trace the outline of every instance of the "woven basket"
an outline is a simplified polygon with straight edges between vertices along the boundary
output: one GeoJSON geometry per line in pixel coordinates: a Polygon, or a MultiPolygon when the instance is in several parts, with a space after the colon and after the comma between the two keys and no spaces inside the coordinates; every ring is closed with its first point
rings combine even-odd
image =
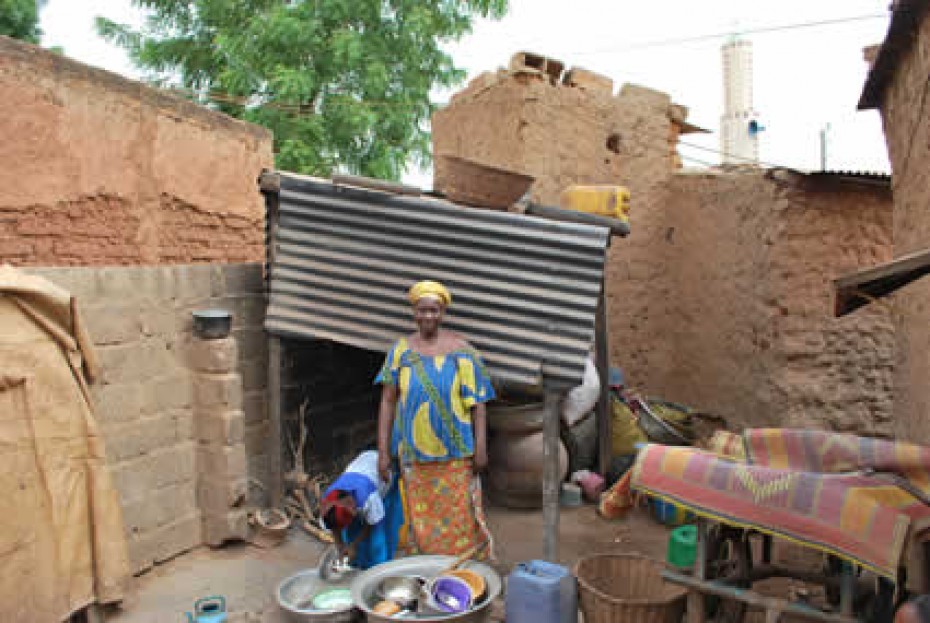
{"type": "Polygon", "coordinates": [[[686,607],[687,590],[664,580],[660,575],[665,566],[660,562],[634,554],[595,555],[580,560],[576,565],[575,570],[579,585],[580,606],[586,623],[680,623],[686,607]]]}

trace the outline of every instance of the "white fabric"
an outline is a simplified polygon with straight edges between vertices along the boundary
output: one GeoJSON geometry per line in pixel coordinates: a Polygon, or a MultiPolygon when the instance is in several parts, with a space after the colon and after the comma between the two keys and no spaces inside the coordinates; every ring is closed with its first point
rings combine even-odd
{"type": "Polygon", "coordinates": [[[378,453],[374,451],[364,451],[345,468],[345,473],[352,473],[364,476],[376,485],[376,491],[371,494],[362,506],[360,512],[368,525],[374,525],[380,522],[385,515],[382,499],[387,492],[388,484],[381,481],[378,472],[378,453]]]}
{"type": "Polygon", "coordinates": [[[589,356],[586,361],[582,384],[570,390],[563,401],[561,415],[562,421],[570,428],[580,421],[593,410],[600,395],[601,385],[594,360],[589,356]]]}

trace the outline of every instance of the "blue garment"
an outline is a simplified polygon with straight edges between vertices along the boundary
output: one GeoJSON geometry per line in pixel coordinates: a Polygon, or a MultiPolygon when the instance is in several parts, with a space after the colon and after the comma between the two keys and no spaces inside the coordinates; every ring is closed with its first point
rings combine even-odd
{"type": "Polygon", "coordinates": [[[344,543],[352,543],[366,526],[372,527],[367,538],[355,544],[357,556],[351,562],[357,568],[366,569],[393,559],[397,548],[400,529],[403,524],[403,508],[396,477],[388,484],[381,482],[377,472],[377,451],[367,451],[360,454],[324,492],[324,497],[336,489],[350,494],[355,503],[357,514],[350,525],[342,530],[341,536],[344,543]]]}
{"type": "Polygon", "coordinates": [[[387,355],[375,383],[395,386],[399,390],[391,440],[391,455],[405,462],[439,462],[471,457],[474,453],[474,441],[471,412],[474,405],[492,400],[496,396],[490,377],[477,351],[468,346],[457,349],[444,355],[424,356],[410,348],[405,338],[398,341],[387,355]]]}
{"type": "MultiPolygon", "coordinates": [[[[400,529],[404,522],[404,512],[397,478],[394,478],[383,501],[385,513],[384,518],[379,522],[371,526],[371,531],[368,537],[356,544],[356,555],[352,563],[356,568],[367,569],[393,559],[398,548],[400,529]]],[[[343,541],[349,543],[365,528],[366,523],[357,517],[348,528],[343,530],[343,541]]]]}

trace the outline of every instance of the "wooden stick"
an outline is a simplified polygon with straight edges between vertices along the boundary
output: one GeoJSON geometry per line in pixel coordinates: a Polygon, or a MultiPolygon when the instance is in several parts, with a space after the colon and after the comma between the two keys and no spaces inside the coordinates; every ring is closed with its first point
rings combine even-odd
{"type": "Polygon", "coordinates": [[[320,528],[314,525],[309,521],[302,521],[300,524],[303,529],[322,542],[331,544],[335,541],[331,533],[320,528]]]}
{"type": "Polygon", "coordinates": [[[561,393],[550,387],[545,389],[543,433],[543,462],[543,512],[544,526],[543,559],[552,562],[558,562],[558,542],[560,503],[559,497],[561,484],[559,478],[559,430],[560,418],[559,409],[562,397],[561,393]]]}
{"type": "Polygon", "coordinates": [[[281,341],[277,336],[269,335],[268,342],[269,361],[268,376],[268,405],[269,427],[267,446],[269,461],[269,483],[270,502],[273,507],[280,506],[284,491],[282,465],[282,432],[281,419],[282,415],[281,404],[281,392],[282,388],[281,377],[283,362],[282,346],[281,341]]]}
{"type": "Polygon", "coordinates": [[[316,520],[317,518],[311,509],[305,493],[302,489],[294,488],[293,494],[299,503],[302,509],[306,515],[308,520],[316,520]]]}
{"type": "Polygon", "coordinates": [[[601,291],[598,300],[595,323],[595,363],[601,383],[601,387],[595,410],[596,423],[598,435],[598,473],[605,477],[609,468],[612,450],[612,427],[609,391],[609,361],[608,324],[606,294],[606,280],[602,278],[601,291]]]}
{"type": "MultiPolygon", "coordinates": [[[[669,581],[688,587],[694,592],[705,593],[743,602],[766,611],[775,611],[780,613],[796,615],[825,623],[859,623],[858,619],[847,615],[823,612],[806,605],[790,602],[782,599],[765,596],[750,590],[740,588],[713,581],[703,581],[693,577],[667,570],[662,572],[662,576],[669,581]]],[[[689,603],[688,617],[692,616],[689,603]]]]}
{"type": "MultiPolygon", "coordinates": [[[[694,572],[695,580],[703,585],[707,568],[707,547],[708,525],[706,520],[698,519],[697,524],[697,535],[696,552],[694,572]]],[[[701,591],[692,586],[687,596],[687,623],[706,623],[706,611],[704,595],[701,591]]]]}

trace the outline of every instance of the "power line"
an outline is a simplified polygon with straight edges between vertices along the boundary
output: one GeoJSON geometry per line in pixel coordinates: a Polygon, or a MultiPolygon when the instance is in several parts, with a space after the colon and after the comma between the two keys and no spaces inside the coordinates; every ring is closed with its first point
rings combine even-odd
{"type": "Polygon", "coordinates": [[[775,32],[822,27],[854,22],[881,19],[888,19],[889,14],[870,14],[856,16],[792,23],[726,31],[676,38],[670,38],[651,41],[635,42],[628,45],[617,47],[593,49],[579,52],[563,52],[563,55],[588,55],[602,53],[620,52],[683,44],[723,38],[736,34],[765,34],[775,32]]]}

